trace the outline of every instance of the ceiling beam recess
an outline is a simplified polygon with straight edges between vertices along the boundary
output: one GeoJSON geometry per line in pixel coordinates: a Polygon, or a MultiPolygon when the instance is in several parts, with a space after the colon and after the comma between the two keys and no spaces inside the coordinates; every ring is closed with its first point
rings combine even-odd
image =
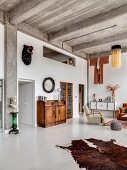
{"type": "Polygon", "coordinates": [[[87,49],[94,47],[100,46],[101,45],[105,45],[105,44],[113,42],[127,39],[127,31],[119,34],[118,34],[108,37],[101,39],[100,39],[93,41],[80,44],[73,46],[73,52],[87,49]]]}
{"type": "Polygon", "coordinates": [[[80,35],[84,34],[83,30],[84,31],[88,33],[94,30],[95,32],[96,28],[100,28],[101,30],[101,27],[113,25],[120,21],[120,19],[127,15],[127,4],[126,4],[107,12],[95,16],[82,21],[77,23],[58,31],[50,33],[49,36],[49,40],[51,41],[55,40],[59,40],[63,38],[66,39],[71,38],[77,34],[81,34],[80,35]]]}
{"type": "Polygon", "coordinates": [[[58,0],[26,0],[28,1],[21,3],[23,4],[20,4],[15,8],[10,11],[10,22],[15,25],[20,23],[29,18],[39,13],[44,10],[50,6],[54,5],[58,0]]]}

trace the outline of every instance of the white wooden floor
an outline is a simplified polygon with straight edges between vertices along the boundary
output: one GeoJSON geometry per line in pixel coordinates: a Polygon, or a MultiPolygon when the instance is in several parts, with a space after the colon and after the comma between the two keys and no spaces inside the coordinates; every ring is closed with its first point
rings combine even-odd
{"type": "Polygon", "coordinates": [[[56,143],[62,145],[70,143],[70,141],[76,139],[95,138],[105,140],[116,139],[118,143],[122,145],[127,146],[127,129],[123,129],[122,131],[110,131],[110,127],[106,127],[99,125],[95,125],[79,124],[78,120],[72,120],[64,124],[45,129],[43,128],[22,127],[19,135],[12,135],[14,134],[8,135],[0,134],[0,170],[79,170],[78,166],[73,159],[70,154],[66,151],[55,147],[56,143]]]}

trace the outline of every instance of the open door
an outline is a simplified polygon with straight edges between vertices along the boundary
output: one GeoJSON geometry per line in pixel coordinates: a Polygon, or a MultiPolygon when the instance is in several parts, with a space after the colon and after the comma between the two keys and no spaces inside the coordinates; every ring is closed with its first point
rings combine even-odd
{"type": "Polygon", "coordinates": [[[34,88],[34,82],[19,81],[19,124],[29,125],[30,126],[34,126],[34,120],[35,108],[34,110],[35,103],[34,88]]]}
{"type": "Polygon", "coordinates": [[[83,111],[84,99],[84,85],[79,84],[79,112],[82,112],[83,111]]]}

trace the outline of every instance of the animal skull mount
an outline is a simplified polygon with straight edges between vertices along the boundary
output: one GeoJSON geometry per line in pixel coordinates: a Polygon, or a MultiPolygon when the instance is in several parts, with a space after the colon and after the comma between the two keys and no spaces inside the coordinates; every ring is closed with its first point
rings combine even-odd
{"type": "Polygon", "coordinates": [[[32,56],[33,52],[31,51],[33,51],[33,47],[32,46],[24,45],[22,52],[22,60],[25,65],[30,65],[32,60],[32,56]]]}
{"type": "Polygon", "coordinates": [[[104,57],[98,58],[90,59],[90,66],[94,66],[94,84],[103,84],[103,70],[104,64],[108,64],[109,62],[109,56],[104,57]]]}

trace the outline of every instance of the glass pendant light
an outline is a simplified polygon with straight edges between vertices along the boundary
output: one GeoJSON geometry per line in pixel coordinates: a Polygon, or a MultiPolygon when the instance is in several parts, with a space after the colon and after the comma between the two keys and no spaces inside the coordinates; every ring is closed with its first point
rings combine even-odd
{"type": "Polygon", "coordinates": [[[121,64],[121,46],[119,45],[114,45],[114,47],[113,45],[111,49],[112,61],[112,67],[115,68],[120,68],[121,64]]]}

